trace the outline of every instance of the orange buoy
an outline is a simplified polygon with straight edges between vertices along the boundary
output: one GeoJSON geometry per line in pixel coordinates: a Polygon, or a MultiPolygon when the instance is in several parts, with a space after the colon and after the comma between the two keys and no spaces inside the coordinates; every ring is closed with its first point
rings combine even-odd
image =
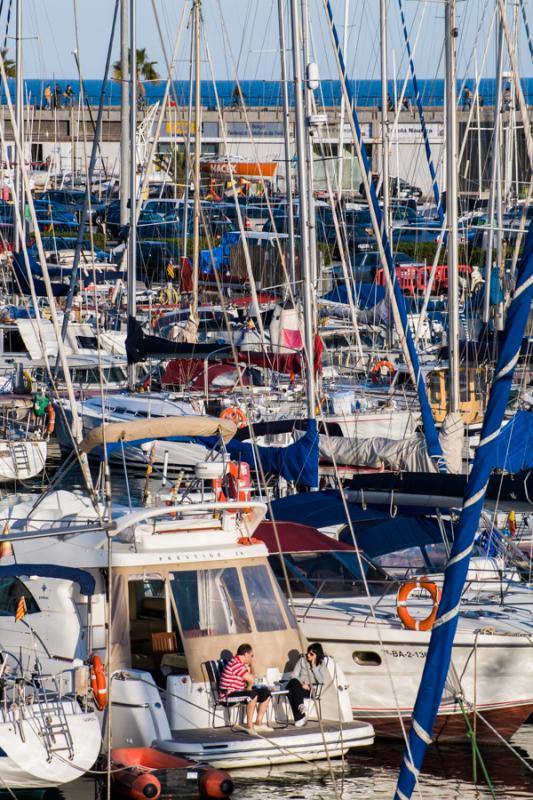
{"type": "Polygon", "coordinates": [[[131,767],[124,770],[113,773],[113,781],[116,789],[121,793],[134,800],[157,800],[161,792],[161,784],[158,778],[151,772],[146,772],[143,768],[131,767]]]}
{"type": "Polygon", "coordinates": [[[234,422],[239,428],[247,426],[247,418],[245,412],[241,408],[237,407],[228,407],[223,409],[219,416],[222,419],[228,419],[234,422]]]}
{"type": "Polygon", "coordinates": [[[114,748],[111,755],[113,768],[112,779],[121,793],[135,800],[157,800],[161,789],[160,780],[153,774],[153,770],[180,770],[189,778],[196,774],[199,791],[202,797],[217,800],[228,797],[234,791],[234,785],[229,773],[206,765],[199,765],[187,758],[170,754],[148,747],[133,747],[131,748],[114,748]]]}
{"type": "Polygon", "coordinates": [[[389,374],[389,380],[391,383],[396,373],[396,370],[392,362],[383,359],[377,362],[372,368],[371,373],[371,377],[372,383],[376,384],[380,382],[381,378],[381,372],[383,368],[386,368],[389,374]]]}
{"type": "Polygon", "coordinates": [[[210,798],[225,798],[230,796],[234,789],[234,784],[230,776],[227,772],[210,767],[205,767],[199,768],[198,786],[200,793],[203,797],[210,798]]]}
{"type": "Polygon", "coordinates": [[[46,434],[51,435],[54,431],[55,426],[56,414],[55,409],[51,402],[49,402],[46,408],[47,425],[46,426],[46,434]]]}
{"type": "Polygon", "coordinates": [[[101,660],[99,656],[94,654],[89,658],[91,688],[96,706],[99,710],[103,710],[107,704],[107,688],[105,671],[101,660]]]}
{"type": "Polygon", "coordinates": [[[397,597],[397,603],[396,607],[398,616],[405,628],[409,630],[426,631],[431,630],[435,621],[441,597],[441,592],[438,586],[425,578],[409,581],[400,586],[397,597]],[[422,620],[414,619],[408,610],[407,605],[411,593],[418,588],[426,590],[431,596],[433,603],[433,607],[428,617],[422,620]]]}

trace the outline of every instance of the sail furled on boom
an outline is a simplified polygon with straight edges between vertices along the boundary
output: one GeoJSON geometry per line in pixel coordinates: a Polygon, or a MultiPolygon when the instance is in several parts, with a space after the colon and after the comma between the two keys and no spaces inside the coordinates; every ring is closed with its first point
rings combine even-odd
{"type": "Polygon", "coordinates": [[[476,534],[490,476],[497,459],[498,439],[510,394],[511,385],[533,296],[533,225],[530,225],[519,269],[516,287],[508,312],[502,345],[495,372],[480,440],[466,489],[463,507],[445,574],[442,596],[432,633],[422,677],[413,713],[408,744],[402,764],[394,800],[407,800],[412,795],[432,732],[447,677],[463,588],[466,580],[474,538],[476,534]]]}
{"type": "Polygon", "coordinates": [[[323,0],[330,27],[330,32],[333,39],[342,91],[346,93],[351,115],[356,143],[361,154],[362,166],[369,185],[370,200],[377,224],[385,258],[386,273],[388,272],[392,292],[391,303],[395,303],[402,329],[398,333],[404,339],[421,410],[423,428],[431,458],[437,462],[439,471],[446,471],[435,423],[430,406],[413,336],[409,325],[404,297],[398,282],[396,275],[391,246],[386,232],[382,213],[379,203],[375,186],[372,179],[370,162],[364,144],[351,84],[347,79],[345,62],[337,30],[334,22],[332,6],[330,0],[323,0]]]}

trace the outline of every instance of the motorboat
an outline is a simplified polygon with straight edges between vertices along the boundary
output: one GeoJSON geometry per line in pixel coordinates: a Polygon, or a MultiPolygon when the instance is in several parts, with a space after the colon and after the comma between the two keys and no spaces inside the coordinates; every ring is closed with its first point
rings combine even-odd
{"type": "MultiPolygon", "coordinates": [[[[333,663],[318,702],[310,703],[308,726],[295,729],[283,693],[284,682],[306,644],[270,568],[266,546],[254,538],[254,532],[266,514],[266,504],[248,499],[222,502],[216,500],[180,504],[179,498],[170,506],[143,508],[131,513],[117,507],[111,520],[106,521],[105,506],[95,507],[84,494],[61,490],[48,493],[34,508],[26,501],[4,510],[15,561],[29,564],[45,561],[63,568],[75,567],[95,580],[91,597],[82,596],[73,581],[69,590],[55,593],[62,610],[55,615],[53,629],[39,607],[39,585],[24,581],[37,606],[29,617],[33,636],[22,641],[22,632],[5,617],[0,617],[0,637],[52,670],[55,662],[50,653],[61,652],[62,663],[79,658],[109,660],[107,694],[113,710],[112,741],[114,747],[151,747],[195,760],[206,760],[220,769],[339,757],[351,748],[372,744],[373,726],[354,720],[342,669],[333,663]],[[250,642],[256,654],[256,679],[274,689],[269,721],[274,730],[266,736],[250,737],[230,715],[231,709],[221,707],[206,665],[227,658],[243,642],[250,642]],[[110,652],[106,644],[107,592],[111,580],[110,652]]],[[[126,424],[93,431],[83,449],[107,442],[123,437],[126,424]]],[[[213,462],[207,471],[199,464],[198,477],[212,487],[213,462]]],[[[202,423],[218,430],[220,421],[204,417],[202,423]]]]}

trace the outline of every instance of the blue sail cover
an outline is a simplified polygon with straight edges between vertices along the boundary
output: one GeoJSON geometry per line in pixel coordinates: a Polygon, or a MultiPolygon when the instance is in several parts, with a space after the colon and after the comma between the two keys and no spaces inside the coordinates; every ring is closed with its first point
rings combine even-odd
{"type": "MultiPolygon", "coordinates": [[[[362,309],[369,309],[375,306],[385,298],[385,288],[375,284],[367,284],[361,283],[354,287],[352,291],[357,308],[362,309]]],[[[323,297],[325,300],[345,304],[349,304],[347,288],[346,285],[342,284],[337,286],[323,297]]]]}
{"type": "Polygon", "coordinates": [[[470,558],[488,483],[497,455],[497,440],[509,398],[513,376],[533,296],[533,224],[528,231],[518,273],[517,284],[508,312],[502,345],[496,368],[480,440],[466,489],[463,507],[445,574],[442,597],[432,632],[423,673],[412,717],[412,723],[395,794],[395,800],[405,800],[412,796],[432,733],[450,664],[452,648],[457,625],[462,593],[469,566],[470,558]]]}
{"type": "Polygon", "coordinates": [[[259,446],[255,447],[250,443],[231,440],[225,446],[232,459],[244,461],[249,464],[252,469],[256,469],[258,458],[266,475],[279,475],[289,481],[293,481],[303,486],[312,487],[318,487],[319,437],[316,419],[308,420],[306,433],[296,443],[283,447],[271,447],[259,446]]]}
{"type": "MultiPolygon", "coordinates": [[[[25,260],[23,252],[19,251],[14,254],[13,265],[15,273],[21,289],[24,294],[31,295],[31,288],[28,278],[25,260]]],[[[30,252],[28,252],[28,261],[32,274],[36,297],[47,297],[46,287],[44,281],[37,276],[42,275],[42,269],[30,252]]],[[[69,283],[51,283],[52,291],[54,297],[62,297],[67,295],[69,291],[69,283]]]]}
{"type": "Polygon", "coordinates": [[[528,469],[533,468],[533,413],[520,410],[510,421],[505,424],[496,438],[493,468],[515,473],[528,469]]]}
{"type": "Polygon", "coordinates": [[[401,319],[402,331],[398,333],[404,336],[413,370],[421,412],[423,428],[430,457],[436,461],[439,471],[445,471],[446,468],[432,412],[430,407],[414,341],[408,319],[404,297],[397,279],[390,243],[385,230],[382,212],[380,207],[375,185],[371,178],[371,166],[364,143],[356,109],[356,99],[353,94],[352,83],[347,80],[347,73],[339,38],[334,21],[331,0],[324,0],[335,46],[335,51],[340,72],[341,82],[345,85],[356,135],[361,151],[364,168],[369,185],[371,203],[381,235],[386,262],[395,302],[401,319]]]}

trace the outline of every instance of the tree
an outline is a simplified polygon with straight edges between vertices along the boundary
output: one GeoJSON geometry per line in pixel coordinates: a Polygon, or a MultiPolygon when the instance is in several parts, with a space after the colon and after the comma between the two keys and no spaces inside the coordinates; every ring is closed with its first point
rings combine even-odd
{"type": "Polygon", "coordinates": [[[5,71],[8,78],[16,78],[16,63],[12,59],[8,58],[8,48],[1,48],[0,51],[4,64],[5,71]]]}
{"type": "MultiPolygon", "coordinates": [[[[136,65],[137,79],[157,83],[160,77],[155,67],[157,61],[148,61],[146,49],[136,49],[136,65]]],[[[120,60],[113,63],[112,72],[112,76],[114,80],[119,81],[123,79],[120,60]]],[[[130,70],[131,60],[130,51],[128,49],[128,67],[130,70]]]]}

